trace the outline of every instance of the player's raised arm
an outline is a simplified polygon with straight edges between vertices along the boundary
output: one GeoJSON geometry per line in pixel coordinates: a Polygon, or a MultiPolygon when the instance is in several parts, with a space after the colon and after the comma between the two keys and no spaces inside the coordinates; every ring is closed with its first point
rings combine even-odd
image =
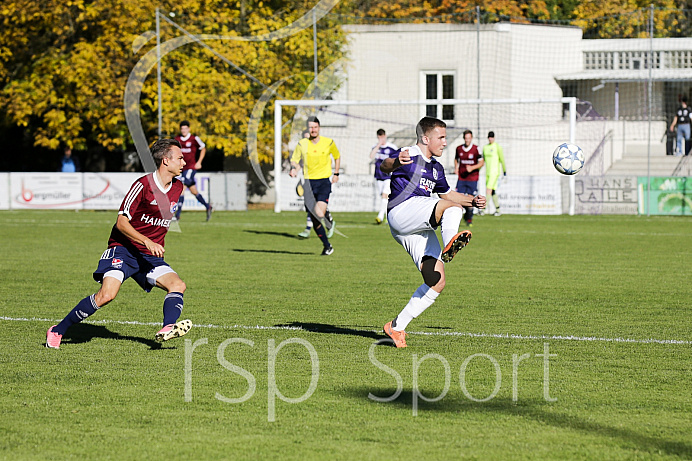
{"type": "Polygon", "coordinates": [[[117,219],[116,226],[119,231],[133,242],[143,244],[154,256],[163,257],[165,250],[163,246],[154,242],[139,232],[132,226],[128,217],[123,214],[120,214],[117,219]]]}
{"type": "Polygon", "coordinates": [[[401,149],[397,158],[389,158],[384,160],[380,166],[380,170],[385,173],[390,173],[398,168],[403,165],[407,165],[412,163],[413,161],[410,156],[408,149],[401,149]]]}
{"type": "Polygon", "coordinates": [[[455,202],[462,206],[467,207],[475,207],[481,209],[485,208],[486,202],[486,198],[480,195],[476,196],[466,194],[462,194],[452,190],[445,194],[439,194],[441,198],[455,202]]]}

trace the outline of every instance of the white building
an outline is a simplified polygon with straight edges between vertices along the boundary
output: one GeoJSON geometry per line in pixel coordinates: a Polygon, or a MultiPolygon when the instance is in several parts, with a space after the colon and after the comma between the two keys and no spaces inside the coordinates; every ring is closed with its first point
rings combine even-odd
{"type": "MultiPolygon", "coordinates": [[[[368,174],[371,170],[368,154],[376,140],[375,131],[383,127],[395,143],[402,145],[414,143],[414,125],[423,115],[433,115],[448,122],[449,146],[442,162],[451,169],[454,148],[460,143],[463,129],[473,129],[477,144],[484,146],[488,130],[495,130],[497,142],[505,149],[509,172],[519,175],[542,175],[555,174],[548,159],[555,146],[569,139],[569,125],[562,103],[477,105],[426,104],[426,100],[467,99],[555,99],[570,95],[591,103],[581,105],[576,141],[589,157],[605,140],[611,142],[603,169],[622,156],[631,146],[648,141],[648,51],[652,41],[647,39],[608,40],[583,40],[581,29],[574,27],[500,23],[490,25],[448,24],[345,25],[348,36],[348,61],[335,70],[342,81],[340,87],[322,85],[321,92],[336,100],[415,100],[419,104],[398,106],[333,106],[318,115],[322,121],[323,135],[334,138],[342,154],[342,168],[349,174],[368,174]]],[[[658,140],[672,117],[678,94],[687,94],[692,76],[692,39],[654,39],[653,84],[652,134],[658,140]]],[[[307,115],[308,111],[299,111],[298,119],[307,115]]],[[[666,146],[657,145],[658,152],[666,146]]]]}

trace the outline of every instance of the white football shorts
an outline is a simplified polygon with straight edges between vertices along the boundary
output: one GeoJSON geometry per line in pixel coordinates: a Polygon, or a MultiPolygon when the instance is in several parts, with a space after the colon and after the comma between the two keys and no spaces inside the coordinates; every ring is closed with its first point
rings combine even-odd
{"type": "Polygon", "coordinates": [[[376,185],[378,192],[380,195],[384,194],[388,195],[392,192],[391,191],[390,187],[391,179],[388,179],[384,180],[378,180],[376,181],[376,185]]]}
{"type": "Polygon", "coordinates": [[[429,256],[441,260],[442,249],[436,233],[429,221],[436,204],[441,199],[430,197],[412,197],[396,206],[388,213],[388,221],[392,235],[396,241],[404,247],[411,257],[418,270],[421,270],[422,261],[425,256],[429,256]]]}

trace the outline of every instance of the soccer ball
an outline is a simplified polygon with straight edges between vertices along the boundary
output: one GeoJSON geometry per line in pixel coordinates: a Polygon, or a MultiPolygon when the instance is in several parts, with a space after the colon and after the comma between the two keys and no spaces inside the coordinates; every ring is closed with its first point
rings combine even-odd
{"type": "Polygon", "coordinates": [[[553,164],[556,170],[562,174],[567,175],[573,175],[579,172],[583,168],[585,159],[582,149],[576,145],[569,143],[563,143],[556,148],[553,154],[553,164]]]}

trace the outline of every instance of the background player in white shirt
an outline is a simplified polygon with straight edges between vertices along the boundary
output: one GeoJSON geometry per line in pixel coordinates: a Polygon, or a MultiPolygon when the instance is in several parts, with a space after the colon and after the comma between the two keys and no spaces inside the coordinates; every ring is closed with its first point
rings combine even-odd
{"type": "Polygon", "coordinates": [[[385,218],[388,204],[388,197],[390,193],[390,174],[381,171],[380,166],[385,159],[392,157],[398,152],[397,146],[392,143],[388,142],[386,133],[384,129],[379,129],[377,132],[378,143],[372,149],[370,153],[370,159],[374,160],[375,168],[374,176],[376,180],[376,186],[381,198],[381,205],[380,210],[376,218],[376,223],[381,224],[385,218]]]}

